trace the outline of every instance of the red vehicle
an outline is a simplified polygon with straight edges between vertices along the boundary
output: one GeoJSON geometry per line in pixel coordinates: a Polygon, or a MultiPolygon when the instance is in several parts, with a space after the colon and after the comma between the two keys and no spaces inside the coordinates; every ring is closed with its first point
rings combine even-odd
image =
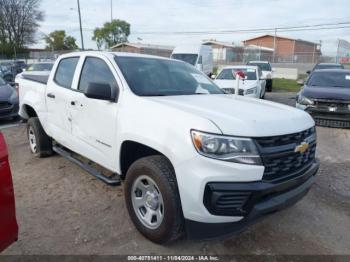
{"type": "Polygon", "coordinates": [[[16,219],[15,210],[15,202],[11,171],[8,159],[8,153],[6,144],[3,136],[0,132],[0,252],[1,252],[15,241],[17,240],[18,236],[18,227],[16,219]]]}

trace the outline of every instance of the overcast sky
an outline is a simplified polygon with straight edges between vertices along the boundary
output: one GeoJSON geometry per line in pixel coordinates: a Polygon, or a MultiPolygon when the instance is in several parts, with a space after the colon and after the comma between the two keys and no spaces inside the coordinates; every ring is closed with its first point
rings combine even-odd
{"type": "MultiPolygon", "coordinates": [[[[350,22],[349,7],[349,0],[238,0],[143,0],[113,0],[113,17],[125,20],[131,24],[131,34],[128,42],[140,42],[150,44],[176,45],[182,43],[199,43],[204,39],[213,39],[240,44],[242,40],[259,35],[261,33],[240,33],[215,35],[211,34],[195,35],[167,34],[158,34],[150,35],[141,33],[153,31],[161,32],[166,31],[194,31],[250,29],[321,24],[327,23],[350,22]]],[[[52,31],[62,29],[77,39],[77,43],[80,47],[80,41],[77,5],[76,0],[61,0],[57,1],[47,0],[42,0],[41,8],[45,14],[45,19],[41,24],[38,39],[52,31]]],[[[80,0],[85,48],[96,48],[96,44],[91,39],[93,29],[100,26],[105,22],[110,20],[110,0],[80,0]]],[[[277,34],[317,42],[322,41],[322,51],[327,54],[335,54],[337,45],[337,39],[341,38],[350,41],[350,28],[345,29],[314,31],[282,32],[277,34]]],[[[44,47],[44,43],[40,41],[35,47],[44,47]]]]}

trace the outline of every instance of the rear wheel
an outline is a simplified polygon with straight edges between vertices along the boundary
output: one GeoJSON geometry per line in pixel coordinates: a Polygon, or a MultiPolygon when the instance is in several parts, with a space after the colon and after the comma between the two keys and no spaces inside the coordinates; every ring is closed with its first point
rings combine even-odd
{"type": "Polygon", "coordinates": [[[37,117],[33,117],[28,120],[27,125],[27,135],[30,147],[30,149],[33,154],[38,157],[43,157],[50,156],[52,153],[52,140],[45,132],[38,118],[37,117]]]}
{"type": "Polygon", "coordinates": [[[181,204],[176,181],[175,173],[171,164],[164,156],[148,156],[135,161],[127,171],[125,183],[125,198],[129,214],[136,228],[147,238],[154,242],[162,244],[176,240],[182,235],[183,229],[183,218],[181,204]]]}

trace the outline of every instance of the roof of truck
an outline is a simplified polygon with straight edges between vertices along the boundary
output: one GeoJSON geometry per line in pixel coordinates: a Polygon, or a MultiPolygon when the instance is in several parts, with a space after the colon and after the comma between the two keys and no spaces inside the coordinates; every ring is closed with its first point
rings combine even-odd
{"type": "Polygon", "coordinates": [[[78,52],[73,52],[61,55],[60,58],[65,57],[71,57],[83,55],[94,55],[98,54],[107,56],[107,57],[111,55],[118,56],[136,57],[153,58],[170,60],[170,58],[163,57],[151,55],[135,53],[123,52],[102,51],[101,51],[76,51],[78,52]]]}

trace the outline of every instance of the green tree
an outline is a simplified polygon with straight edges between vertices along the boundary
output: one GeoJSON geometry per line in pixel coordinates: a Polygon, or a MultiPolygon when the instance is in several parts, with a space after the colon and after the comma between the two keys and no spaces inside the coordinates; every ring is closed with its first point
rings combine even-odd
{"type": "Polygon", "coordinates": [[[109,48],[120,43],[126,42],[129,40],[127,39],[130,34],[130,24],[123,20],[115,19],[110,22],[105,23],[102,28],[96,28],[93,35],[92,40],[96,41],[99,51],[104,44],[105,48],[109,48]]]}
{"type": "Polygon", "coordinates": [[[47,44],[47,49],[54,50],[70,50],[77,49],[78,47],[76,43],[76,39],[74,37],[70,36],[66,36],[66,32],[63,30],[57,30],[52,32],[48,35],[44,37],[44,39],[47,44]]]}
{"type": "Polygon", "coordinates": [[[93,33],[93,35],[92,40],[95,41],[97,46],[98,50],[102,50],[101,49],[104,44],[104,40],[105,38],[103,29],[99,28],[96,28],[93,33]]]}

